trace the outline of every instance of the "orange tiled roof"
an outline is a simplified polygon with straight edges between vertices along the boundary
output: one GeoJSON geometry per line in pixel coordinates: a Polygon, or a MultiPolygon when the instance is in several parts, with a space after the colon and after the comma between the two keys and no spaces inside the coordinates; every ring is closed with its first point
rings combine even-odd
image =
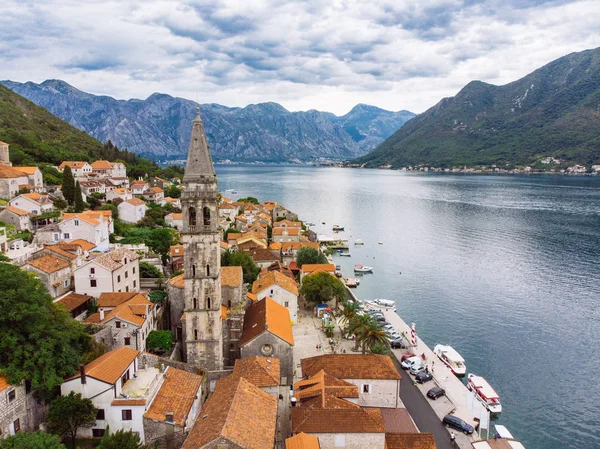
{"type": "Polygon", "coordinates": [[[174,220],[182,220],[183,216],[183,214],[181,213],[170,213],[172,214],[168,214],[167,217],[170,216],[174,220]]]}
{"type": "Polygon", "coordinates": [[[109,252],[98,255],[92,259],[94,261],[100,265],[112,271],[113,271],[123,266],[123,262],[126,256],[130,262],[138,259],[139,257],[136,253],[128,250],[124,248],[119,248],[121,249],[116,249],[109,252]]]}
{"type": "Polygon", "coordinates": [[[301,268],[302,273],[305,274],[312,273],[317,270],[322,270],[330,273],[334,273],[335,271],[335,265],[333,264],[303,264],[301,268]]]}
{"type": "Polygon", "coordinates": [[[284,226],[301,228],[301,222],[297,221],[281,220],[283,221],[275,222],[273,228],[280,227],[286,227],[284,226]]]}
{"type": "Polygon", "coordinates": [[[39,270],[49,274],[70,267],[70,263],[64,260],[51,255],[47,255],[40,258],[28,261],[27,264],[39,270]]]}
{"type": "Polygon", "coordinates": [[[290,315],[287,308],[279,304],[270,298],[266,297],[250,306],[245,312],[243,331],[239,341],[240,346],[244,345],[259,335],[266,331],[273,334],[292,345],[294,344],[290,315]]]}
{"type": "Polygon", "coordinates": [[[281,249],[285,252],[292,250],[299,250],[299,249],[307,247],[319,250],[319,246],[318,242],[285,242],[281,243],[281,249]]]}
{"type": "Polygon", "coordinates": [[[282,243],[280,242],[274,242],[270,244],[269,247],[270,250],[274,250],[278,251],[282,249],[282,243]]]}
{"type": "Polygon", "coordinates": [[[128,301],[139,295],[145,297],[141,294],[136,292],[102,292],[97,301],[97,307],[115,307],[128,301]]]}
{"type": "Polygon", "coordinates": [[[303,432],[298,434],[286,439],[285,444],[286,444],[285,449],[320,449],[319,439],[316,436],[307,434],[303,432]]]}
{"type": "Polygon", "coordinates": [[[386,433],[385,438],[386,449],[436,449],[434,437],[432,433],[386,433]]]}
{"type": "Polygon", "coordinates": [[[219,205],[219,209],[222,210],[228,210],[237,209],[236,207],[231,204],[227,203],[223,203],[219,205]]]}
{"type": "Polygon", "coordinates": [[[256,294],[262,291],[275,284],[280,286],[286,290],[294,294],[294,295],[298,295],[298,287],[296,282],[288,277],[276,271],[269,271],[265,276],[260,278],[253,283],[252,288],[252,292],[256,294]]]}
{"type": "Polygon", "coordinates": [[[39,204],[53,204],[53,201],[51,200],[47,194],[41,194],[36,192],[33,192],[29,193],[25,193],[21,195],[39,204]]]}
{"type": "Polygon", "coordinates": [[[220,248],[223,249],[227,250],[229,247],[229,245],[225,242],[221,241],[220,244],[220,248]]]}
{"type": "Polygon", "coordinates": [[[35,174],[36,171],[39,170],[37,166],[20,166],[18,167],[13,167],[15,168],[20,171],[21,171],[26,174],[31,175],[35,174]]]}
{"type": "Polygon", "coordinates": [[[87,295],[71,292],[55,303],[59,304],[65,307],[68,311],[72,311],[83,304],[92,299],[92,297],[87,295]]]}
{"type": "Polygon", "coordinates": [[[300,234],[301,230],[300,228],[288,227],[275,227],[277,228],[273,228],[273,235],[282,235],[297,236],[300,234]]]}
{"type": "Polygon", "coordinates": [[[238,266],[227,266],[225,267],[221,267],[221,286],[236,287],[240,287],[243,283],[243,274],[242,267],[238,266]]]}
{"type": "Polygon", "coordinates": [[[312,376],[322,370],[339,379],[386,379],[401,380],[400,374],[389,356],[385,355],[369,354],[327,354],[300,360],[303,376],[312,376]]]}
{"type": "Polygon", "coordinates": [[[214,393],[207,400],[193,428],[185,442],[182,449],[198,449],[219,438],[224,438],[231,441],[234,445],[248,449],[262,449],[274,447],[275,438],[277,411],[277,398],[263,391],[245,379],[228,376],[217,382],[214,393]]]}
{"type": "Polygon", "coordinates": [[[235,240],[239,239],[242,235],[243,234],[237,233],[229,233],[227,237],[227,240],[235,240]]]}
{"type": "Polygon", "coordinates": [[[294,396],[301,401],[305,399],[319,397],[324,408],[325,404],[326,396],[329,395],[339,398],[358,398],[359,394],[357,386],[343,380],[338,379],[322,370],[309,378],[301,380],[294,385],[295,392],[294,396]]]}
{"type": "Polygon", "coordinates": [[[348,408],[315,408],[304,406],[292,408],[292,433],[304,432],[311,433],[385,433],[385,428],[381,414],[380,409],[365,409],[358,406],[347,401],[343,401],[350,405],[348,408]]]}
{"type": "Polygon", "coordinates": [[[247,293],[246,294],[247,298],[251,300],[252,301],[257,301],[258,298],[257,297],[255,294],[249,292],[247,293]]]}
{"type": "MultiPolygon", "coordinates": [[[[5,391],[3,390],[7,389],[10,384],[7,381],[6,377],[2,376],[0,376],[0,391],[5,391]]],[[[1,141],[0,143],[2,143],[1,141]]]]}
{"type": "Polygon", "coordinates": [[[72,244],[77,244],[81,246],[84,251],[89,251],[96,247],[96,245],[90,242],[83,239],[79,239],[71,241],[72,244]]]}
{"type": "Polygon", "coordinates": [[[77,251],[77,245],[73,245],[66,243],[60,243],[52,245],[45,245],[45,249],[49,251],[62,256],[70,260],[77,259],[78,255],[68,251],[75,249],[77,251]],[[70,248],[74,246],[76,248],[70,248]]]}
{"type": "Polygon", "coordinates": [[[243,377],[258,387],[278,386],[280,383],[280,362],[279,358],[254,356],[236,360],[233,371],[232,376],[243,377]]]}
{"type": "Polygon", "coordinates": [[[64,161],[58,166],[59,170],[61,170],[68,166],[72,168],[81,168],[88,162],[82,161],[64,161]]]}
{"type": "Polygon", "coordinates": [[[169,280],[169,285],[179,288],[184,288],[184,275],[183,273],[174,277],[169,280]]]}
{"type": "MultiPolygon", "coordinates": [[[[139,351],[133,349],[128,347],[120,347],[102,355],[85,366],[86,375],[109,384],[113,384],[117,382],[125,371],[138,355],[139,351]]],[[[80,373],[68,379],[80,378],[80,373]]]]}
{"type": "Polygon", "coordinates": [[[62,222],[64,222],[71,219],[75,219],[75,218],[93,225],[95,226],[101,223],[87,214],[81,213],[65,213],[62,218],[62,222]]]}
{"type": "Polygon", "coordinates": [[[184,254],[184,246],[181,244],[171,245],[169,252],[170,257],[183,256],[184,254]]]}
{"type": "Polygon", "coordinates": [[[142,200],[138,198],[132,198],[134,199],[130,199],[123,202],[126,203],[130,204],[134,206],[139,206],[147,204],[142,200]]]}
{"type": "Polygon", "coordinates": [[[100,323],[100,314],[99,312],[95,312],[91,314],[83,320],[85,323],[94,324],[100,323]]]}
{"type": "Polygon", "coordinates": [[[273,254],[273,252],[265,248],[258,247],[247,249],[244,248],[244,251],[248,253],[252,258],[256,262],[273,262],[278,260],[277,256],[273,254]]]}
{"type": "Polygon", "coordinates": [[[143,399],[122,399],[116,398],[118,399],[114,399],[111,403],[111,406],[145,406],[147,400],[143,399]]]}
{"type": "Polygon", "coordinates": [[[27,216],[30,214],[27,211],[17,207],[11,206],[6,206],[5,210],[6,210],[16,215],[23,216],[27,216]]]}
{"type": "Polygon", "coordinates": [[[165,192],[161,188],[156,186],[157,187],[151,187],[147,190],[146,190],[145,194],[156,194],[165,192]]]}
{"type": "Polygon", "coordinates": [[[90,165],[94,169],[111,169],[113,168],[113,164],[111,162],[104,160],[97,160],[90,165]]]}
{"type": "Polygon", "coordinates": [[[174,421],[179,427],[184,427],[189,413],[195,400],[202,382],[202,377],[195,374],[169,367],[165,374],[165,379],[160,389],[150,407],[143,417],[158,421],[166,421],[166,414],[172,412],[174,421]]]}
{"type": "Polygon", "coordinates": [[[418,433],[419,431],[408,411],[404,408],[382,408],[381,412],[387,432],[392,433],[418,433]]]}

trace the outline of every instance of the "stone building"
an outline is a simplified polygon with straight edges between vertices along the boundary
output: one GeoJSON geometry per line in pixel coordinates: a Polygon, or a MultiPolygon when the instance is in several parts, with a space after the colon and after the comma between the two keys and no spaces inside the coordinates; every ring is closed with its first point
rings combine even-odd
{"type": "Polygon", "coordinates": [[[0,438],[9,435],[13,435],[19,431],[29,432],[38,430],[40,424],[45,418],[45,407],[35,399],[28,382],[24,381],[20,384],[16,385],[10,385],[5,377],[0,376],[0,438]]]}
{"type": "Polygon", "coordinates": [[[72,286],[72,267],[70,262],[52,255],[44,255],[44,256],[31,260],[24,265],[23,269],[27,271],[31,271],[36,273],[53,298],[61,296],[71,290],[72,286]]]}
{"type": "Polygon", "coordinates": [[[222,313],[223,346],[224,362],[224,366],[233,366],[235,360],[240,357],[239,342],[242,331],[243,319],[245,311],[245,302],[243,298],[243,272],[241,267],[236,266],[230,267],[221,267],[222,313]]]}
{"type": "Polygon", "coordinates": [[[218,227],[218,192],[216,175],[209,151],[203,124],[198,112],[193,124],[189,152],[183,180],[184,190],[181,198],[183,217],[182,239],[184,247],[184,287],[186,339],[186,362],[201,366],[209,371],[223,369],[223,343],[221,313],[220,254],[220,233],[218,227]]]}

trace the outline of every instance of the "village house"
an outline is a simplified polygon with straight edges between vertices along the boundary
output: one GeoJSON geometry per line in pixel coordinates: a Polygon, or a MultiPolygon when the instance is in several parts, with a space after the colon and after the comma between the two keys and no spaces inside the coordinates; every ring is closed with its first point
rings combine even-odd
{"type": "Polygon", "coordinates": [[[288,310],[293,324],[297,322],[298,304],[298,286],[296,282],[288,277],[277,271],[269,271],[262,277],[256,280],[252,286],[252,293],[256,295],[259,300],[268,297],[288,310]]]}
{"type": "Polygon", "coordinates": [[[164,196],[164,191],[159,187],[150,187],[150,188],[145,191],[144,190],[143,196],[146,201],[160,204],[163,202],[164,196]]]}
{"type": "Polygon", "coordinates": [[[105,160],[99,160],[91,163],[92,171],[93,175],[98,178],[119,177],[126,177],[126,168],[124,164],[120,162],[113,163],[105,160]]]}
{"type": "Polygon", "coordinates": [[[0,164],[0,197],[5,198],[10,198],[17,194],[22,186],[29,184],[29,179],[26,173],[14,167],[6,165],[0,164]]]}
{"type": "Polygon", "coordinates": [[[238,376],[230,375],[217,381],[215,390],[205,403],[201,413],[202,418],[198,419],[184,444],[182,449],[226,449],[273,449],[275,440],[278,400],[273,396],[263,391],[245,378],[238,376]]]}
{"type": "Polygon", "coordinates": [[[177,198],[165,197],[163,202],[163,206],[167,204],[169,204],[173,207],[177,209],[181,209],[181,203],[180,198],[177,198]]]}
{"type": "Polygon", "coordinates": [[[26,193],[19,195],[11,200],[10,199],[9,205],[25,210],[34,215],[38,215],[53,210],[53,202],[47,194],[42,194],[35,192],[30,193],[26,193]]]}
{"type": "Polygon", "coordinates": [[[318,438],[315,436],[301,432],[291,437],[286,439],[286,444],[285,449],[321,449],[318,438]]]}
{"type": "Polygon", "coordinates": [[[70,167],[74,178],[85,178],[89,176],[93,171],[92,167],[89,163],[82,161],[63,161],[58,167],[59,172],[63,172],[66,166],[70,167]]]}
{"type": "Polygon", "coordinates": [[[12,206],[6,206],[0,213],[0,221],[15,226],[17,230],[30,230],[32,226],[29,212],[20,208],[12,206]]]}
{"type": "Polygon", "coordinates": [[[110,177],[112,178],[123,179],[123,178],[127,179],[126,165],[124,163],[120,162],[115,162],[113,163],[112,164],[112,171],[110,177]]]}
{"type": "Polygon", "coordinates": [[[106,191],[106,201],[114,201],[115,199],[119,199],[123,201],[129,200],[133,198],[132,192],[128,189],[124,187],[119,187],[114,189],[106,191]]]}
{"type": "Polygon", "coordinates": [[[157,323],[157,307],[142,294],[129,292],[116,293],[110,292],[103,292],[96,302],[97,311],[85,319],[85,323],[112,326],[113,347],[128,346],[141,351],[146,351],[146,337],[151,331],[156,329],[157,323]]]}
{"type": "Polygon", "coordinates": [[[139,263],[137,254],[126,249],[121,248],[102,254],[95,255],[91,260],[78,268],[74,273],[75,281],[75,290],[77,293],[90,295],[98,298],[102,292],[135,292],[139,291],[139,263]]]}
{"type": "Polygon", "coordinates": [[[94,298],[91,296],[78,294],[73,292],[70,292],[54,301],[56,304],[64,307],[69,312],[73,319],[80,321],[84,319],[93,303],[94,298]]]}
{"type": "Polygon", "coordinates": [[[245,232],[247,231],[248,227],[249,220],[245,217],[242,215],[235,217],[235,221],[234,226],[238,231],[245,232]]]}
{"type": "Polygon", "coordinates": [[[114,189],[115,188],[125,188],[129,189],[130,187],[130,182],[129,178],[125,177],[110,177],[105,180],[105,181],[107,188],[107,192],[114,189]]]}
{"type": "Polygon", "coordinates": [[[241,357],[261,356],[266,357],[277,357],[280,361],[280,367],[281,385],[286,385],[292,381],[294,373],[293,360],[293,352],[294,340],[289,312],[286,308],[269,298],[265,298],[250,305],[245,312],[242,335],[239,342],[241,357]]]}
{"type": "Polygon", "coordinates": [[[318,242],[286,242],[281,244],[281,252],[284,263],[290,264],[289,263],[295,260],[297,252],[303,248],[312,248],[319,252],[319,246],[318,242]]]}
{"type": "Polygon", "coordinates": [[[276,222],[280,219],[283,219],[294,222],[298,221],[298,216],[294,213],[290,211],[281,204],[275,204],[272,209],[272,213],[273,221],[276,222]]]}
{"type": "Polygon", "coordinates": [[[87,181],[80,181],[80,185],[82,193],[83,200],[87,202],[87,197],[93,193],[104,194],[106,193],[106,186],[103,181],[93,180],[87,181]]]}
{"type": "Polygon", "coordinates": [[[277,357],[272,357],[252,356],[254,357],[240,358],[236,360],[231,376],[244,378],[262,390],[278,399],[281,378],[280,373],[280,361],[277,357]]]}
{"type": "Polygon", "coordinates": [[[125,222],[134,224],[138,222],[145,217],[146,211],[148,208],[143,200],[138,198],[135,198],[124,201],[118,205],[119,217],[120,220],[125,222]]]}
{"type": "Polygon", "coordinates": [[[184,254],[184,246],[180,244],[170,246],[169,254],[170,262],[173,272],[175,272],[183,269],[184,259],[183,260],[184,254]]]}
{"type": "Polygon", "coordinates": [[[28,261],[23,267],[24,270],[33,272],[37,274],[40,280],[53,298],[57,298],[70,290],[72,286],[72,270],[71,263],[55,256],[49,255],[28,261]]]}
{"type": "Polygon", "coordinates": [[[40,188],[40,189],[44,187],[43,182],[43,175],[40,169],[36,166],[18,166],[14,168],[26,174],[28,178],[28,184],[36,188],[40,188]]]}
{"type": "Polygon", "coordinates": [[[242,331],[243,318],[245,311],[245,303],[243,298],[244,288],[242,267],[238,266],[231,266],[227,267],[221,267],[221,282],[223,349],[224,366],[232,366],[240,356],[239,342],[242,331]]]}
{"type": "Polygon", "coordinates": [[[272,240],[275,242],[299,242],[301,235],[301,228],[287,227],[275,227],[272,231],[272,240]]]}
{"type": "Polygon", "coordinates": [[[136,180],[130,184],[130,189],[131,189],[134,196],[139,195],[143,195],[145,191],[149,189],[149,184],[146,182],[142,180],[136,180]]]}
{"type": "Polygon", "coordinates": [[[180,231],[183,229],[183,214],[181,213],[170,213],[164,217],[165,223],[170,227],[180,231]]]}
{"type": "Polygon", "coordinates": [[[302,227],[302,223],[298,221],[291,221],[287,220],[283,220],[274,222],[273,227],[293,228],[297,228],[301,229],[302,227]]]}
{"type": "Polygon", "coordinates": [[[334,276],[335,276],[335,264],[303,264],[300,270],[300,282],[302,283],[303,277],[321,272],[326,272],[334,276]]]}
{"type": "Polygon", "coordinates": [[[39,426],[43,420],[44,416],[44,407],[40,407],[32,392],[30,383],[24,380],[19,385],[10,385],[5,376],[0,376],[0,438],[10,435],[14,435],[18,432],[30,432],[38,430],[39,426]]]}
{"type": "Polygon", "coordinates": [[[64,214],[62,221],[57,224],[60,231],[62,240],[69,242],[80,239],[90,242],[95,245],[97,251],[104,251],[108,250],[110,242],[109,241],[110,229],[112,222],[100,216],[93,218],[88,214],[84,213],[77,214],[64,214]]]}
{"type": "Polygon", "coordinates": [[[164,190],[172,185],[172,182],[163,179],[158,177],[152,177],[150,180],[150,187],[158,187],[163,190],[164,190]]]}
{"type": "Polygon", "coordinates": [[[241,236],[243,234],[230,232],[227,235],[227,243],[230,249],[237,249],[237,241],[241,236]]]}
{"type": "Polygon", "coordinates": [[[239,209],[231,204],[227,203],[221,203],[219,206],[219,217],[227,219],[231,222],[235,221],[235,218],[238,214],[239,209]]]}
{"type": "Polygon", "coordinates": [[[267,249],[263,248],[251,248],[247,249],[243,248],[243,245],[239,245],[239,250],[245,252],[251,256],[254,262],[258,265],[261,270],[268,267],[275,262],[279,261],[279,258],[267,249]]]}
{"type": "Polygon", "coordinates": [[[71,264],[71,269],[73,270],[84,263],[86,256],[80,244],[61,242],[53,244],[44,244],[42,248],[31,255],[31,259],[37,259],[49,255],[63,260],[71,264]]]}

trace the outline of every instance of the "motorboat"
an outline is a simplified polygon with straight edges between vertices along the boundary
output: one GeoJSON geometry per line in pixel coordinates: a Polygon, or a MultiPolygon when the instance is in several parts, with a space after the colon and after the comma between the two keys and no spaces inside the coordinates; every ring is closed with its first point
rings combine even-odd
{"type": "Polygon", "coordinates": [[[335,269],[339,271],[343,270],[342,269],[341,265],[335,265],[335,269]]]}
{"type": "Polygon", "coordinates": [[[306,225],[309,226],[315,226],[315,223],[311,222],[306,222],[306,225]]]}
{"type": "Polygon", "coordinates": [[[360,273],[372,273],[373,269],[372,267],[361,265],[363,264],[355,264],[354,267],[354,271],[360,273]]]}
{"type": "Polygon", "coordinates": [[[332,228],[333,231],[344,231],[344,226],[339,226],[341,225],[334,224],[332,228]]]}
{"type": "Polygon", "coordinates": [[[502,408],[499,395],[489,384],[483,377],[469,373],[467,376],[467,388],[470,390],[475,392],[475,396],[484,406],[490,413],[492,415],[496,415],[502,413],[502,408]]]}
{"type": "Polygon", "coordinates": [[[356,245],[364,245],[364,242],[360,239],[356,239],[354,243],[356,245]]]}
{"type": "Polygon", "coordinates": [[[381,245],[384,243],[382,241],[378,241],[378,244],[381,245]]]}
{"type": "Polygon", "coordinates": [[[380,306],[389,307],[393,307],[395,306],[395,302],[391,300],[385,299],[375,299],[371,302],[380,306]]]}
{"type": "Polygon", "coordinates": [[[234,195],[238,193],[236,190],[231,190],[231,194],[235,194],[234,195]]]}
{"type": "Polygon", "coordinates": [[[340,252],[339,255],[342,256],[347,257],[351,257],[351,253],[347,252],[340,252]]]}
{"type": "Polygon", "coordinates": [[[464,363],[465,361],[461,355],[454,349],[448,345],[437,344],[433,351],[444,364],[449,367],[452,372],[457,376],[462,376],[466,375],[466,367],[464,363]]]}
{"type": "Polygon", "coordinates": [[[347,278],[346,281],[346,286],[350,288],[355,288],[360,284],[360,280],[357,278],[347,278]]]}

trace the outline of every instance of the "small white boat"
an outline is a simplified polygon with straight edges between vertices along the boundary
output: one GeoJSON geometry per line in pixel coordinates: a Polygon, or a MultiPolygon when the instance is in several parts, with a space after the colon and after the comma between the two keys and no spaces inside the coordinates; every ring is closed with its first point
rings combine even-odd
{"type": "Polygon", "coordinates": [[[315,223],[311,222],[306,222],[306,225],[309,226],[315,226],[315,223]]]}
{"type": "Polygon", "coordinates": [[[384,243],[382,241],[378,241],[378,244],[381,245],[384,243]]]}
{"type": "Polygon", "coordinates": [[[470,373],[466,376],[468,380],[467,385],[468,389],[475,392],[475,396],[493,416],[502,413],[502,407],[500,401],[500,397],[498,394],[483,377],[470,373]]]}
{"type": "Polygon", "coordinates": [[[341,225],[334,224],[332,228],[333,231],[344,231],[344,226],[339,226],[341,225]]]}
{"type": "Polygon", "coordinates": [[[342,252],[338,254],[341,256],[347,257],[351,257],[351,253],[347,252],[342,252]]]}
{"type": "Polygon", "coordinates": [[[437,344],[433,351],[444,364],[449,367],[452,372],[457,376],[462,376],[466,375],[466,367],[464,363],[465,361],[461,355],[454,349],[448,345],[437,344]]]}
{"type": "Polygon", "coordinates": [[[374,303],[381,306],[388,307],[393,307],[395,306],[395,302],[391,300],[385,299],[374,299],[373,302],[374,303]]]}
{"type": "Polygon", "coordinates": [[[355,288],[360,284],[360,280],[356,278],[348,278],[347,280],[346,278],[346,283],[347,287],[351,288],[355,288]]]}
{"type": "Polygon", "coordinates": [[[364,242],[360,239],[356,239],[354,243],[356,245],[364,245],[364,242]]]}
{"type": "Polygon", "coordinates": [[[373,270],[373,268],[368,266],[365,266],[361,264],[355,264],[354,266],[354,270],[355,272],[364,273],[371,273],[373,270]]]}

